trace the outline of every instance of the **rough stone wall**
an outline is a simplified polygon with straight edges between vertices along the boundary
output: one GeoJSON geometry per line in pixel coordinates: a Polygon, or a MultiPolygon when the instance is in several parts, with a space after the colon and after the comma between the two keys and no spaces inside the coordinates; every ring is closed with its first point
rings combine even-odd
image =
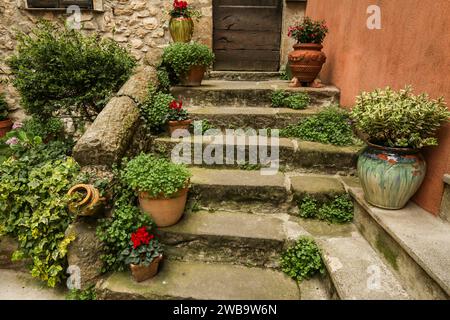
{"type": "MultiPolygon", "coordinates": [[[[168,13],[172,5],[172,1],[168,0],[103,0],[103,12],[83,11],[81,16],[82,30],[88,32],[97,31],[107,38],[112,38],[130,49],[132,53],[142,64],[154,64],[164,47],[168,45],[171,39],[168,28],[170,17],[168,13]]],[[[23,0],[0,0],[0,75],[3,79],[9,70],[3,61],[14,52],[15,44],[15,29],[28,33],[38,20],[42,18],[47,20],[56,21],[63,24],[70,15],[60,11],[31,11],[23,9],[23,0]]],[[[194,40],[212,46],[212,0],[190,0],[190,4],[202,13],[200,20],[195,23],[194,40]]],[[[11,115],[12,119],[20,119],[25,115],[19,109],[19,102],[18,95],[11,86],[2,84],[0,88],[0,92],[6,92],[8,102],[13,111],[11,115]]]]}
{"type": "Polygon", "coordinates": [[[281,40],[281,50],[280,54],[281,62],[281,66],[285,66],[288,61],[288,55],[293,49],[293,45],[295,44],[295,40],[287,36],[289,26],[293,25],[304,17],[306,9],[306,2],[295,2],[283,0],[285,1],[283,11],[282,33],[281,40]]]}

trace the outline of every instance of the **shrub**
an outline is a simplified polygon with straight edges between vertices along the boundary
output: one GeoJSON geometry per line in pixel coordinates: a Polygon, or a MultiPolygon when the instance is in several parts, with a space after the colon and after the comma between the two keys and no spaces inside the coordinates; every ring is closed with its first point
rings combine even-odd
{"type": "Polygon", "coordinates": [[[401,147],[420,148],[426,146],[430,146],[437,145],[437,140],[434,136],[436,132],[443,123],[449,120],[450,114],[442,97],[436,100],[431,100],[427,94],[413,95],[411,86],[399,91],[394,91],[389,87],[385,89],[378,89],[372,92],[363,92],[357,99],[356,104],[351,113],[351,117],[354,122],[356,128],[367,136],[367,140],[373,143],[389,147],[401,147]]]}
{"type": "Polygon", "coordinates": [[[33,117],[26,120],[23,125],[23,130],[32,136],[39,136],[45,139],[53,138],[62,137],[64,133],[64,124],[62,120],[58,118],[53,117],[46,119],[42,119],[33,117]]]}
{"type": "Polygon", "coordinates": [[[14,76],[13,83],[20,93],[22,100],[22,104],[29,113],[44,118],[48,118],[56,112],[61,112],[78,115],[80,114],[88,119],[93,120],[106,104],[110,96],[120,88],[130,75],[136,63],[135,59],[124,49],[111,39],[102,39],[97,35],[84,35],[78,31],[59,27],[47,21],[41,21],[30,34],[18,33],[18,41],[17,54],[11,57],[8,62],[14,76]]]}
{"type": "Polygon", "coordinates": [[[8,106],[5,99],[4,94],[0,94],[0,121],[6,120],[8,117],[8,106]]]}
{"type": "Polygon", "coordinates": [[[187,187],[189,179],[191,175],[188,169],[183,165],[175,164],[163,158],[156,157],[148,154],[141,154],[128,162],[124,169],[123,180],[133,189],[139,192],[147,192],[150,197],[162,197],[169,198],[174,195],[180,190],[187,187]]]}
{"type": "Polygon", "coordinates": [[[302,93],[290,94],[282,90],[277,90],[272,93],[271,99],[273,107],[280,108],[284,107],[298,110],[307,108],[310,102],[310,99],[307,93],[302,93]]]}
{"type": "Polygon", "coordinates": [[[178,80],[186,75],[192,66],[196,66],[199,65],[207,67],[211,66],[215,58],[213,53],[208,46],[196,43],[174,43],[165,48],[162,57],[162,66],[166,68],[169,73],[173,73],[173,76],[178,80]]]}
{"type": "Polygon", "coordinates": [[[149,88],[149,93],[146,99],[140,106],[140,115],[144,121],[145,125],[150,131],[155,132],[161,131],[163,127],[166,123],[168,119],[169,111],[169,107],[174,98],[171,94],[161,92],[157,91],[153,88],[149,88]]]}
{"type": "Polygon", "coordinates": [[[337,196],[332,200],[324,203],[320,205],[317,200],[309,196],[304,197],[299,204],[299,216],[303,218],[311,218],[315,219],[324,220],[333,223],[345,223],[353,221],[353,203],[348,195],[345,194],[337,196]]]}
{"type": "Polygon", "coordinates": [[[297,43],[312,43],[321,44],[325,37],[328,32],[328,28],[325,24],[325,21],[317,21],[313,20],[309,17],[304,17],[301,21],[292,26],[288,27],[288,36],[291,37],[297,41],[297,43]]]}
{"type": "Polygon", "coordinates": [[[295,125],[291,125],[285,128],[280,130],[280,137],[293,137],[309,141],[314,141],[326,144],[331,144],[341,146],[346,146],[358,143],[353,134],[352,128],[350,124],[348,112],[338,107],[329,107],[316,115],[304,119],[295,125]]]}
{"type": "Polygon", "coordinates": [[[295,280],[300,281],[311,278],[313,276],[318,273],[324,273],[325,269],[321,256],[320,250],[314,240],[307,237],[300,237],[294,245],[282,253],[281,264],[282,271],[295,280]]]}

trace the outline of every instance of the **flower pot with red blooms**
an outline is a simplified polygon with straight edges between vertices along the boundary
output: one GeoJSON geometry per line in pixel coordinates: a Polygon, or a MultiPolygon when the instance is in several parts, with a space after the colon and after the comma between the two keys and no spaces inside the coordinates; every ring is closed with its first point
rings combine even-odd
{"type": "Polygon", "coordinates": [[[160,263],[163,257],[163,251],[160,243],[156,236],[152,232],[152,227],[143,226],[135,232],[131,234],[130,244],[128,248],[122,251],[121,255],[125,263],[129,264],[132,275],[135,281],[140,282],[153,278],[158,272],[159,263],[160,263]]]}
{"type": "Polygon", "coordinates": [[[0,138],[5,136],[9,131],[11,131],[13,125],[12,121],[8,118],[8,107],[3,95],[0,95],[0,138]]]}
{"type": "Polygon", "coordinates": [[[169,106],[168,123],[169,135],[170,133],[171,137],[176,130],[184,130],[177,133],[183,134],[188,133],[189,126],[192,122],[187,111],[182,107],[182,101],[173,100],[169,106]]]}
{"type": "Polygon", "coordinates": [[[145,154],[141,154],[128,162],[124,170],[123,178],[125,182],[139,194],[139,202],[141,210],[149,215],[158,227],[167,227],[175,224],[180,220],[184,213],[190,181],[191,174],[185,166],[180,164],[175,164],[164,158],[154,156],[145,154]]]}
{"type": "Polygon", "coordinates": [[[326,55],[321,51],[323,47],[322,43],[328,31],[328,29],[324,21],[315,21],[308,17],[305,17],[302,21],[293,26],[289,27],[288,36],[293,38],[298,42],[293,46],[294,50],[288,55],[289,64],[293,77],[292,82],[295,87],[301,84],[305,86],[310,86],[318,76],[326,59],[326,55]]]}
{"type": "Polygon", "coordinates": [[[174,42],[179,42],[186,43],[191,41],[193,35],[194,27],[194,23],[192,19],[194,17],[198,18],[201,15],[198,11],[191,9],[186,1],[181,1],[175,0],[173,4],[173,8],[170,12],[171,18],[169,23],[169,27],[170,33],[174,42]]]}

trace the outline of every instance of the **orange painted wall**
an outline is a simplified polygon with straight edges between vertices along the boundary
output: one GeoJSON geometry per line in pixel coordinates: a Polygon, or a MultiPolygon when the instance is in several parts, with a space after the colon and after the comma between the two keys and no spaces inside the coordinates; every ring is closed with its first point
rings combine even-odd
{"type": "MultiPolygon", "coordinates": [[[[416,93],[427,92],[434,98],[443,95],[449,105],[450,98],[450,0],[308,0],[307,15],[317,19],[325,19],[330,31],[324,43],[324,50],[328,58],[320,77],[325,83],[333,83],[341,89],[341,104],[350,107],[354,103],[355,97],[362,90],[372,90],[378,87],[390,86],[398,90],[408,83],[414,86],[416,93]],[[381,9],[381,30],[368,30],[366,23],[368,18],[367,9],[369,5],[378,5],[381,9]]],[[[450,172],[450,125],[446,125],[439,133],[440,143],[439,147],[427,148],[424,152],[429,167],[427,175],[421,188],[414,198],[415,202],[433,214],[438,214],[444,186],[442,180],[444,173],[450,172]]]]}

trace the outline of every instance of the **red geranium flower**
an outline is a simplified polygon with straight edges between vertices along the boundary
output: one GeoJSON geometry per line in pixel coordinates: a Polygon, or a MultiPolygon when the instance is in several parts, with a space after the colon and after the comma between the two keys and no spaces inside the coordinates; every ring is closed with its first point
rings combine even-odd
{"type": "Polygon", "coordinates": [[[148,227],[144,226],[140,228],[136,231],[137,232],[131,234],[131,240],[133,243],[133,245],[134,249],[135,249],[141,245],[144,244],[149,244],[150,240],[154,239],[154,235],[148,233],[147,228],[148,227]]]}

